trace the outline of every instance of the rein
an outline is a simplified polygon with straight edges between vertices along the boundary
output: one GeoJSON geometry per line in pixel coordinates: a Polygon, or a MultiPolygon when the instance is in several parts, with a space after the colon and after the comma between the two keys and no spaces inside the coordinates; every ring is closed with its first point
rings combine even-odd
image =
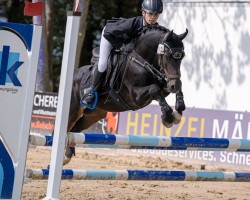
{"type": "MultiPolygon", "coordinates": [[[[167,82],[168,82],[168,78],[164,75],[152,65],[150,64],[141,57],[137,52],[133,50],[132,52],[137,56],[135,57],[130,55],[129,58],[131,58],[132,61],[138,64],[144,68],[151,73],[153,77],[157,79],[158,81],[162,82],[163,80],[167,82]],[[140,59],[140,60],[136,58],[137,57],[141,58],[140,59]],[[143,61],[140,61],[141,60],[143,61]]],[[[162,68],[160,65],[161,69],[162,71],[162,68]]]]}

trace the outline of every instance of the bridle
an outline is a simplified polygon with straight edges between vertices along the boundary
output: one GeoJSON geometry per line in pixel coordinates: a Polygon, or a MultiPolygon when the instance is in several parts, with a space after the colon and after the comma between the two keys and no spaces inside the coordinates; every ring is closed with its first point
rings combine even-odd
{"type": "Polygon", "coordinates": [[[167,74],[164,72],[163,63],[163,58],[164,54],[166,56],[167,53],[171,55],[175,60],[179,61],[183,58],[185,54],[184,52],[184,48],[171,48],[167,42],[166,43],[167,35],[168,34],[167,32],[162,41],[158,46],[157,51],[158,56],[159,54],[159,62],[158,60],[159,66],[159,70],[149,63],[143,58],[135,51],[133,49],[133,54],[128,57],[134,62],[135,62],[144,68],[151,73],[154,78],[161,82],[163,81],[168,82],[172,79],[178,79],[182,76],[180,74],[178,75],[171,75],[167,74]],[[131,56],[134,54],[136,56],[131,56]]]}
{"type": "MultiPolygon", "coordinates": [[[[168,33],[166,33],[162,41],[158,46],[157,51],[158,56],[159,54],[159,65],[161,69],[162,70],[164,69],[161,67],[163,62],[163,56],[167,54],[170,54],[174,60],[179,61],[181,61],[183,58],[185,54],[184,52],[184,48],[183,47],[177,48],[171,48],[167,42],[166,42],[168,35],[168,33]]],[[[181,77],[181,74],[177,75],[170,75],[166,73],[164,73],[164,71],[161,71],[170,79],[177,79],[181,77]]],[[[166,68],[168,67],[167,65],[166,68]]]]}
{"type": "Polygon", "coordinates": [[[167,43],[163,42],[158,45],[157,54],[162,55],[167,54],[165,53],[169,53],[175,60],[181,60],[184,56],[184,48],[171,48],[167,43]]]}
{"type": "Polygon", "coordinates": [[[176,60],[180,60],[184,57],[185,53],[184,52],[184,48],[171,48],[166,42],[167,38],[169,34],[170,33],[166,33],[161,43],[158,45],[157,54],[163,55],[167,52],[176,60]],[[165,48],[166,46],[166,50],[165,48]]]}

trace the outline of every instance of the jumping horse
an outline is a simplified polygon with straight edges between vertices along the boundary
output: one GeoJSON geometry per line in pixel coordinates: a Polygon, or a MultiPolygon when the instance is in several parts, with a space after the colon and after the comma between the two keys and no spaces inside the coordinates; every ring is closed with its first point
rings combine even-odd
{"type": "MultiPolygon", "coordinates": [[[[97,65],[95,61],[90,65],[81,67],[75,70],[74,75],[68,126],[68,132],[80,132],[102,119],[106,116],[107,112],[121,112],[131,110],[138,110],[148,105],[154,100],[158,101],[161,108],[162,114],[161,118],[163,125],[169,128],[174,124],[179,123],[182,114],[185,109],[184,96],[183,98],[180,66],[185,54],[182,40],[187,36],[188,30],[179,35],[159,25],[153,25],[144,27],[139,33],[135,40],[133,48],[128,50],[118,52],[112,50],[109,61],[109,65],[102,88],[98,92],[98,100],[95,109],[88,109],[80,104],[84,89],[90,87],[92,69],[97,65]],[[170,107],[165,99],[171,93],[176,93],[175,111],[170,107]]],[[[72,143],[66,148],[64,164],[68,163],[74,153],[74,147],[70,147],[72,143]]],[[[99,56],[94,55],[93,59],[99,56]]]]}

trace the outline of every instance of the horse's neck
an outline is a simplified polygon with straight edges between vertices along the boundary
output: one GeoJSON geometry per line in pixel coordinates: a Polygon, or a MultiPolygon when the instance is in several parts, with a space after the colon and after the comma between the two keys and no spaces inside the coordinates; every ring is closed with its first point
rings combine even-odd
{"type": "Polygon", "coordinates": [[[152,35],[145,35],[138,39],[137,44],[136,42],[135,50],[140,56],[150,63],[152,63],[155,57],[159,41],[158,43],[158,40],[160,39],[150,36],[152,35]]]}

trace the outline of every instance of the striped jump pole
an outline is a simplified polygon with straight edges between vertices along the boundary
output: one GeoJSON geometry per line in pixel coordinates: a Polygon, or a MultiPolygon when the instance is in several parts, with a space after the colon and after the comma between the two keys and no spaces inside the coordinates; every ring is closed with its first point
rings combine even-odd
{"type": "MultiPolygon", "coordinates": [[[[89,148],[110,148],[133,149],[145,149],[168,150],[187,150],[210,151],[227,151],[246,152],[250,152],[250,140],[242,139],[232,139],[210,138],[179,137],[157,136],[145,136],[123,135],[104,134],[92,133],[69,133],[67,138],[67,142],[70,143],[81,144],[81,146],[89,148]]],[[[40,146],[51,146],[53,142],[53,136],[31,135],[30,138],[30,144],[40,146]]]]}
{"type": "MultiPolygon", "coordinates": [[[[206,181],[243,182],[250,182],[250,172],[222,172],[200,171],[173,171],[139,170],[80,170],[64,169],[62,172],[62,180],[123,180],[146,181],[206,181]]],[[[49,171],[48,169],[26,169],[26,178],[31,179],[39,180],[44,179],[48,179],[49,171]]]]}

